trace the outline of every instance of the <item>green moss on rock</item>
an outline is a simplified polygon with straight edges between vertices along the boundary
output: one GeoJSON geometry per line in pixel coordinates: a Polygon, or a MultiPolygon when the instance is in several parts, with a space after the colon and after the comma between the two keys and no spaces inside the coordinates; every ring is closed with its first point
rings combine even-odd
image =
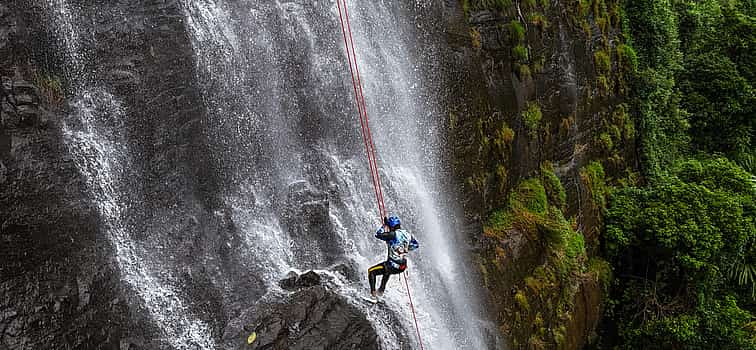
{"type": "Polygon", "coordinates": [[[514,43],[520,43],[524,41],[525,35],[525,30],[523,26],[520,22],[516,20],[512,20],[509,25],[510,40],[514,43]]]}
{"type": "Polygon", "coordinates": [[[541,166],[541,178],[549,200],[552,204],[556,205],[559,209],[564,210],[566,207],[566,192],[560,180],[554,172],[553,166],[551,162],[544,162],[541,166]]]}
{"type": "Polygon", "coordinates": [[[531,134],[531,137],[535,137],[537,132],[539,129],[540,122],[543,116],[540,106],[537,102],[528,102],[526,105],[526,109],[522,112],[523,122],[525,126],[531,134]]]}
{"type": "Polygon", "coordinates": [[[546,194],[544,187],[538,178],[532,178],[523,181],[519,184],[515,191],[510,194],[509,201],[510,207],[514,209],[523,209],[535,213],[542,214],[547,212],[548,204],[546,194]]]}

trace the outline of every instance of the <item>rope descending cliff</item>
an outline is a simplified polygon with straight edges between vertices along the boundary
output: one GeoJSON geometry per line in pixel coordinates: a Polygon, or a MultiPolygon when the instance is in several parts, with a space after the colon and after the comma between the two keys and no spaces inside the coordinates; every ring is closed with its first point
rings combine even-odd
{"type": "MultiPolygon", "coordinates": [[[[365,146],[374,190],[379,213],[379,218],[383,223],[383,218],[387,216],[387,212],[385,206],[380,176],[378,172],[377,159],[376,152],[369,123],[361,76],[359,71],[346,1],[344,0],[337,0],[337,4],[339,13],[341,26],[354,93],[361,126],[362,138],[365,146]]],[[[420,334],[416,315],[406,274],[401,274],[403,275],[408,298],[414,322],[419,345],[421,349],[425,349],[420,334]]]]}

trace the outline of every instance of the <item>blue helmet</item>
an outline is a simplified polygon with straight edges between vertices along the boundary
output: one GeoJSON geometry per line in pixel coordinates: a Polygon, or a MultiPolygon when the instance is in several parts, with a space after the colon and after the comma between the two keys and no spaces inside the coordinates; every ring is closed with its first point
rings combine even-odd
{"type": "Polygon", "coordinates": [[[394,228],[400,225],[401,223],[399,218],[395,216],[392,216],[388,218],[387,223],[388,227],[393,229],[394,228]]]}

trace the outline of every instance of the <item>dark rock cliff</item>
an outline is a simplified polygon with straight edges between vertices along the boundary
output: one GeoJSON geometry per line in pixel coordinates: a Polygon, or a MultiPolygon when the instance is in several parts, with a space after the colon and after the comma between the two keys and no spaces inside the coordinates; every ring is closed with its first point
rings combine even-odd
{"type": "Polygon", "coordinates": [[[447,19],[447,38],[456,53],[458,71],[450,75],[460,77],[450,95],[449,122],[456,173],[465,194],[465,208],[471,227],[478,227],[472,236],[481,271],[500,330],[511,347],[534,349],[548,348],[571,349],[581,348],[593,339],[601,313],[601,303],[610,271],[607,264],[596,257],[606,181],[633,181],[636,164],[634,126],[622,102],[627,86],[625,78],[632,62],[623,53],[621,15],[618,2],[526,1],[499,2],[461,1],[450,5],[451,14],[447,19]]]}

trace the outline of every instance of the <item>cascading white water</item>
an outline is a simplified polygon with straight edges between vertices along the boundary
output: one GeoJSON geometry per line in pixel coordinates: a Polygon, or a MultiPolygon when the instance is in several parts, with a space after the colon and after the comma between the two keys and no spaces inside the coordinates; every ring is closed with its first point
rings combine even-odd
{"type": "Polygon", "coordinates": [[[87,58],[79,33],[79,17],[65,0],[47,0],[43,5],[49,21],[52,25],[66,64],[65,75],[70,88],[69,94],[73,102],[71,111],[62,124],[62,132],[68,149],[86,182],[92,198],[98,209],[104,230],[114,248],[120,272],[128,287],[134,290],[162,333],[163,341],[178,349],[213,349],[215,345],[207,324],[192,317],[185,303],[167,281],[172,280],[171,271],[157,271],[150,269],[151,261],[148,251],[132,238],[124,218],[126,209],[125,199],[127,171],[132,167],[128,144],[123,132],[126,115],[121,102],[104,88],[98,85],[95,78],[86,70],[87,58]]]}
{"type": "MultiPolygon", "coordinates": [[[[184,0],[184,9],[198,64],[205,100],[212,118],[209,132],[233,185],[225,190],[226,200],[234,210],[233,217],[245,234],[248,251],[266,251],[264,259],[250,255],[263,273],[270,289],[276,290],[276,281],[289,269],[325,268],[329,261],[319,252],[308,252],[305,257],[290,253],[299,245],[308,245],[307,237],[286,229],[287,213],[280,205],[292,188],[304,188],[325,193],[319,200],[328,202],[331,236],[312,240],[325,240],[338,254],[356,263],[361,271],[385,258],[385,245],[371,237],[378,224],[364,151],[360,148],[359,129],[338,22],[338,15],[334,1],[285,2],[277,1],[263,3],[214,0],[184,0]]],[[[428,349],[485,349],[479,324],[480,313],[475,296],[467,282],[465,266],[456,246],[458,237],[449,218],[457,211],[442,189],[440,122],[444,114],[421,78],[422,64],[413,59],[413,22],[399,5],[381,1],[348,2],[360,66],[385,189],[388,210],[403,217],[405,227],[416,233],[422,248],[412,255],[409,275],[421,330],[428,349]]],[[[415,344],[413,326],[400,276],[393,276],[386,298],[390,309],[402,322],[398,331],[380,313],[365,310],[378,329],[385,348],[396,348],[401,344],[415,344]]],[[[350,298],[365,292],[366,285],[349,284],[342,292],[350,298]]],[[[320,228],[312,227],[307,233],[312,235],[320,228]]],[[[320,249],[315,243],[310,250],[320,249]]]]}

